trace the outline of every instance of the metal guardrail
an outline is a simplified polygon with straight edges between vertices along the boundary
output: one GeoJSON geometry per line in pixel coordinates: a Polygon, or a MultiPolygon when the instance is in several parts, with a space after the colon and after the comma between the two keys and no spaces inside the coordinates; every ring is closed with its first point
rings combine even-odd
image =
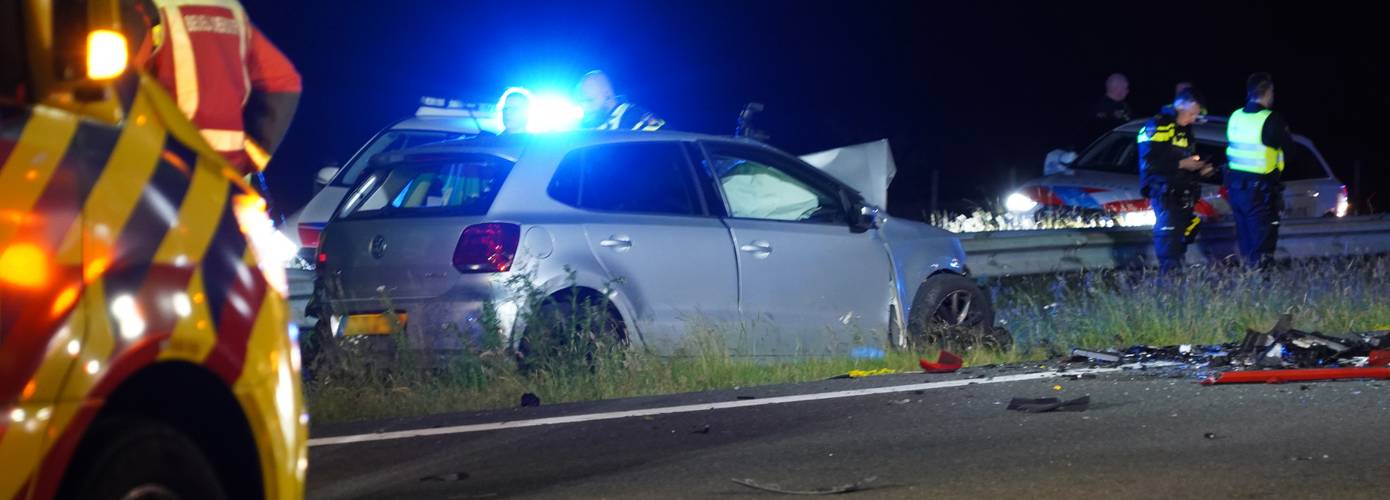
{"type": "MultiPolygon", "coordinates": [[[[1156,266],[1151,240],[1152,228],[1123,228],[1003,231],[959,234],[974,276],[993,277],[1075,271],[1156,266]]],[[[1390,253],[1390,214],[1340,218],[1286,220],[1281,226],[1276,258],[1300,258],[1390,253]]],[[[1193,264],[1221,261],[1235,253],[1234,225],[1226,223],[1204,227],[1195,245],[1188,247],[1187,260],[1193,264]]],[[[296,322],[303,328],[312,327],[313,319],[304,317],[304,308],[313,292],[313,271],[290,269],[289,274],[291,308],[296,322]]]]}
{"type": "MultiPolygon", "coordinates": [[[[991,277],[1102,269],[1133,268],[1156,265],[1152,244],[1152,227],[1126,228],[1003,231],[959,234],[974,276],[991,277]]],[[[1356,217],[1287,220],[1281,224],[1276,257],[1282,259],[1378,254],[1390,252],[1390,215],[1354,216],[1356,217]]],[[[1230,222],[1203,227],[1195,245],[1188,247],[1187,259],[1191,264],[1222,261],[1236,253],[1234,227],[1230,222]]]]}

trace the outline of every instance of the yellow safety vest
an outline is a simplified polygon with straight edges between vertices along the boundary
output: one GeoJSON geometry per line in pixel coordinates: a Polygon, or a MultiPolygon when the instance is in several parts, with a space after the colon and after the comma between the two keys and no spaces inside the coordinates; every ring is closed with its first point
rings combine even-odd
{"type": "Polygon", "coordinates": [[[1252,113],[1239,109],[1233,113],[1227,124],[1228,147],[1226,152],[1231,170],[1263,175],[1284,169],[1284,154],[1282,150],[1266,146],[1262,139],[1262,133],[1265,122],[1271,114],[1270,110],[1262,110],[1252,113]]]}

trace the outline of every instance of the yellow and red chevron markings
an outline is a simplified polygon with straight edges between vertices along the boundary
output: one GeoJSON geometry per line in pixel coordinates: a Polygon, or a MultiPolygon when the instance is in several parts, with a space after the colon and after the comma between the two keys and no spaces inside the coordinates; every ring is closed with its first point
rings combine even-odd
{"type": "Polygon", "coordinates": [[[54,495],[62,472],[86,429],[101,410],[103,399],[133,374],[156,363],[181,362],[199,364],[222,380],[240,403],[258,443],[267,498],[302,497],[306,428],[298,379],[296,347],[288,334],[290,317],[284,297],[275,292],[257,266],[256,254],[238,223],[238,201],[260,198],[201,138],[158,84],[133,73],[123,122],[115,126],[85,119],[64,110],[38,105],[5,114],[0,124],[0,403],[7,412],[0,421],[0,498],[44,498],[54,495]]]}

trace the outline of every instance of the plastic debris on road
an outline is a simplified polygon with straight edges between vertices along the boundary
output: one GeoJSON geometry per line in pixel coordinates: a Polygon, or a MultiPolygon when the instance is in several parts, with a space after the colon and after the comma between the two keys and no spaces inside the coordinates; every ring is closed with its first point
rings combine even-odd
{"type": "Polygon", "coordinates": [[[835,376],[830,378],[831,380],[838,379],[852,379],[884,375],[895,374],[899,372],[897,369],[882,368],[881,369],[869,370],[852,370],[844,374],[835,376]]]}
{"type": "Polygon", "coordinates": [[[1248,330],[1241,341],[1219,345],[1135,346],[1125,349],[1073,349],[1068,361],[1145,371],[1174,378],[1193,377],[1209,384],[1302,381],[1368,378],[1389,378],[1373,368],[1390,366],[1390,329],[1351,333],[1337,336],[1292,329],[1292,315],[1284,314],[1269,332],[1248,330]]]}
{"type": "Polygon", "coordinates": [[[848,493],[864,490],[868,484],[877,480],[877,476],[871,476],[852,483],[837,486],[807,490],[799,490],[789,489],[774,483],[762,483],[752,479],[730,479],[735,483],[747,487],[759,490],[789,495],[832,495],[848,493]]]}
{"type": "Polygon", "coordinates": [[[942,350],[936,362],[931,362],[923,358],[918,362],[925,373],[934,374],[952,373],[960,369],[963,365],[963,359],[956,355],[948,351],[942,350]]]}
{"type": "Polygon", "coordinates": [[[1066,412],[1080,412],[1088,409],[1090,401],[1089,395],[1065,401],[1058,398],[1039,398],[1035,399],[1023,398],[1013,398],[1006,409],[1030,413],[1040,413],[1057,411],[1066,412]]]}

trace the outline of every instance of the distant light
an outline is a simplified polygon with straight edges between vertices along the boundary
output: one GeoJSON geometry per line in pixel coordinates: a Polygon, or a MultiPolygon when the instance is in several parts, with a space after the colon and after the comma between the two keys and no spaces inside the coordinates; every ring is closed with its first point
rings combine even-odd
{"type": "Polygon", "coordinates": [[[1348,191],[1345,185],[1341,186],[1337,197],[1336,212],[1336,217],[1345,217],[1349,212],[1349,200],[1348,191]]]}
{"type": "Polygon", "coordinates": [[[85,370],[88,375],[94,375],[100,371],[101,366],[99,361],[95,360],[90,360],[85,366],[85,370]]]}
{"type": "Polygon", "coordinates": [[[118,32],[107,30],[95,30],[88,35],[87,52],[87,75],[89,79],[100,80],[113,78],[120,75],[125,71],[128,61],[127,43],[125,37],[118,32]]]}
{"type": "Polygon", "coordinates": [[[1005,205],[1006,209],[1011,212],[1027,212],[1037,207],[1038,203],[1022,193],[1015,192],[1011,194],[1006,198],[1005,205]]]}
{"type": "Polygon", "coordinates": [[[527,132],[549,132],[573,130],[577,128],[583,116],[583,109],[565,97],[554,95],[533,95],[531,101],[531,105],[527,132]]]}

